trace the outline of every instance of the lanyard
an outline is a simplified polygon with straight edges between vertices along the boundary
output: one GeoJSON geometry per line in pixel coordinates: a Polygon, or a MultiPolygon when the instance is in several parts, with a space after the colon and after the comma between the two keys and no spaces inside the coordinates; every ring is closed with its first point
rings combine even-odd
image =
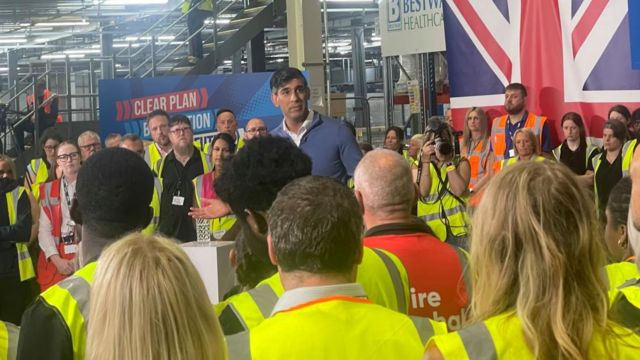
{"type": "Polygon", "coordinates": [[[63,191],[65,196],[65,200],[67,204],[67,206],[70,212],[71,206],[71,198],[70,196],[68,186],[65,178],[63,175],[62,181],[63,187],[63,191]]]}

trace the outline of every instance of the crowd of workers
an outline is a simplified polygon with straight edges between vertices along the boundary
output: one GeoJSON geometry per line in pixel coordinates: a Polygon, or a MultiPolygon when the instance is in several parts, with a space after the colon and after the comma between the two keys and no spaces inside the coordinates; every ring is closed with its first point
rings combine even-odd
{"type": "Polygon", "coordinates": [[[511,83],[505,90],[505,115],[490,122],[481,107],[468,109],[460,138],[445,119],[430,118],[425,134],[412,137],[405,151],[403,130],[394,126],[387,130],[383,149],[362,152],[351,129],[346,124],[308,109],[309,87],[300,70],[285,67],[271,78],[272,101],[283,113],[282,123],[270,132],[262,119],[250,119],[241,135],[232,109],[220,109],[215,116],[218,133],[208,145],[195,142],[189,118],[157,109],[146,117],[153,143],[145,144],[137,135],[108,135],[105,150],[97,133],[86,131],[75,141],[63,140],[52,127],[41,136],[42,157],[29,163],[23,184],[18,181],[14,160],[0,154],[0,190],[4,195],[0,210],[0,355],[12,359],[249,359],[304,358],[317,359],[432,359],[595,358],[637,359],[640,353],[640,263],[634,254],[640,251],[640,152],[635,155],[638,110],[633,115],[623,106],[612,107],[603,132],[602,147],[589,143],[580,114],[568,113],[561,119],[565,140],[556,149],[552,146],[550,126],[545,117],[527,112],[525,86],[511,83]],[[197,222],[208,221],[210,239],[235,241],[230,258],[238,283],[219,304],[211,304],[200,276],[179,244],[198,239],[197,222]]]}

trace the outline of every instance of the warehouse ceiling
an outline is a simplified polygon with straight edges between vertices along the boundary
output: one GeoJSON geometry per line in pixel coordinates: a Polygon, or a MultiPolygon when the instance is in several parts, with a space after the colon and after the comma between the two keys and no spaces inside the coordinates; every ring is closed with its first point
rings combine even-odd
{"type": "MultiPolygon", "coordinates": [[[[138,56],[148,56],[149,44],[152,35],[157,38],[156,47],[161,49],[161,55],[168,54],[168,60],[158,66],[159,72],[171,70],[187,56],[185,20],[180,18],[180,0],[0,0],[0,77],[7,73],[7,53],[12,50],[18,56],[19,76],[43,72],[45,68],[65,67],[64,60],[68,57],[74,69],[88,68],[90,61],[107,61],[101,56],[100,45],[101,34],[113,37],[117,73],[122,76],[129,71],[128,54],[139,52],[138,56]]],[[[356,18],[364,20],[367,36],[366,43],[368,58],[380,58],[380,42],[375,30],[378,14],[376,0],[345,1],[328,0],[329,47],[332,59],[339,60],[350,56],[351,20],[356,18]]],[[[265,30],[265,39],[267,66],[282,62],[287,53],[287,38],[286,25],[283,21],[272,28],[265,30]]],[[[225,9],[218,19],[218,26],[222,26],[244,7],[243,2],[248,0],[218,0],[217,9],[225,9]]],[[[210,37],[213,32],[213,22],[209,22],[202,38],[210,37]]],[[[221,68],[221,71],[229,71],[231,65],[221,68]]],[[[2,89],[6,88],[8,84],[2,84],[2,89]]]]}

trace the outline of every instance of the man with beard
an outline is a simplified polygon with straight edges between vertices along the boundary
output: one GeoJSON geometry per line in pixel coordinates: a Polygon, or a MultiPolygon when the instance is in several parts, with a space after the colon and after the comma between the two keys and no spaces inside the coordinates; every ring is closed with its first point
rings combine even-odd
{"type": "Polygon", "coordinates": [[[491,131],[491,143],[497,162],[515,156],[513,148],[513,136],[518,129],[525,128],[531,129],[535,134],[541,147],[543,153],[550,154],[553,148],[552,146],[550,129],[545,116],[536,115],[527,111],[525,108],[527,93],[525,87],[519,83],[510,83],[505,90],[505,102],[504,104],[507,114],[494,119],[491,131]]]}
{"type": "Polygon", "coordinates": [[[147,127],[151,135],[153,142],[146,147],[144,153],[144,160],[157,175],[158,173],[158,167],[161,162],[172,149],[171,143],[169,137],[169,114],[165,111],[161,109],[157,109],[148,114],[147,119],[147,127]]]}
{"type": "Polygon", "coordinates": [[[189,119],[183,115],[174,115],[169,122],[169,137],[173,151],[164,158],[158,168],[157,173],[162,181],[163,187],[160,204],[160,213],[158,231],[167,236],[175,238],[183,242],[196,241],[196,231],[192,219],[188,214],[190,208],[193,204],[194,192],[192,180],[198,176],[210,171],[211,167],[205,154],[198,150],[193,144],[193,133],[189,119]]]}

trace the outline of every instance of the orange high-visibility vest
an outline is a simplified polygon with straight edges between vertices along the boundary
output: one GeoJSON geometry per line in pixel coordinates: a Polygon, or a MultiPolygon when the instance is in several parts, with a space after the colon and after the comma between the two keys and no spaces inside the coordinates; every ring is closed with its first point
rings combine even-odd
{"type": "Polygon", "coordinates": [[[469,189],[473,189],[476,184],[486,175],[489,169],[486,168],[488,159],[491,152],[488,139],[482,139],[473,149],[469,149],[465,146],[461,146],[461,155],[469,160],[470,168],[470,176],[469,189]]]}
{"type": "MultiPolygon", "coordinates": [[[[507,150],[506,147],[506,123],[508,119],[508,115],[504,115],[494,119],[491,134],[491,143],[497,162],[504,159],[504,155],[507,150]]],[[[543,116],[539,116],[529,112],[527,118],[525,121],[524,128],[530,129],[537,135],[540,146],[542,146],[542,130],[547,118],[543,116]]]]}

